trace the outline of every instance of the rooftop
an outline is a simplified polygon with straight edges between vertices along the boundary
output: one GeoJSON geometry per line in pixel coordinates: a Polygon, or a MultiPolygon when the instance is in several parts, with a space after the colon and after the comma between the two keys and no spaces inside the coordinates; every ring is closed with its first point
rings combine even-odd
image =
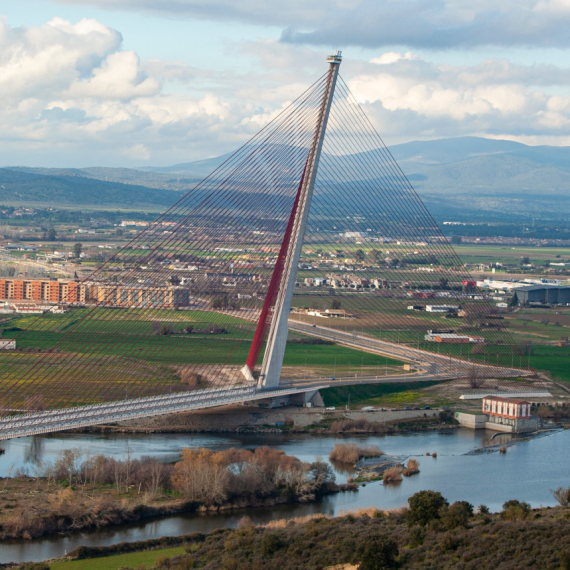
{"type": "Polygon", "coordinates": [[[563,290],[570,289],[570,285],[564,285],[542,284],[534,284],[532,285],[524,286],[516,288],[516,291],[531,291],[547,289],[554,289],[563,290]]]}
{"type": "Polygon", "coordinates": [[[527,401],[522,399],[518,399],[506,397],[492,396],[486,396],[482,399],[487,400],[502,402],[520,404],[529,404],[531,403],[527,401]]]}

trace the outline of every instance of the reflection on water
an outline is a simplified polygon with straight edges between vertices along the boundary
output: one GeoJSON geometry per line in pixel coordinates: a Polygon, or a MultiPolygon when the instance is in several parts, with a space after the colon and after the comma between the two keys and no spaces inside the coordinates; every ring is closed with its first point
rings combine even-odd
{"type": "Polygon", "coordinates": [[[330,460],[330,463],[334,468],[336,474],[345,476],[347,479],[355,475],[356,471],[353,465],[339,461],[335,460],[330,460]]]}
{"type": "Polygon", "coordinates": [[[33,465],[39,467],[42,463],[43,448],[45,439],[42,437],[35,436],[30,438],[29,445],[24,448],[24,463],[33,465]]]}
{"type": "MultiPolygon", "coordinates": [[[[404,460],[413,455],[420,461],[420,474],[403,480],[398,486],[383,486],[381,482],[369,483],[357,493],[343,493],[328,497],[317,503],[248,510],[214,515],[188,515],[148,521],[113,529],[0,545],[0,562],[46,559],[62,555],[80,545],[103,545],[199,531],[204,532],[223,526],[235,526],[242,515],[247,514],[256,522],[317,513],[335,514],[343,510],[374,505],[380,508],[393,508],[406,504],[409,496],[422,489],[440,491],[449,501],[466,500],[475,505],[485,504],[492,510],[499,510],[506,499],[526,500],[533,506],[556,504],[548,490],[568,485],[570,429],[509,446],[506,454],[474,452],[485,445],[510,443],[513,439],[507,434],[491,439],[492,433],[459,429],[451,432],[425,432],[408,435],[352,437],[348,438],[266,434],[260,435],[225,434],[160,434],[138,435],[61,434],[37,439],[23,438],[6,442],[6,455],[0,457],[0,476],[7,476],[10,465],[32,468],[35,464],[53,461],[63,449],[79,447],[85,454],[96,455],[100,453],[120,457],[130,448],[132,456],[153,455],[164,461],[176,461],[182,447],[206,447],[216,450],[238,447],[254,448],[263,445],[271,445],[308,462],[318,457],[328,460],[329,453],[339,440],[366,445],[377,445],[389,455],[399,456],[404,460]],[[425,455],[437,451],[437,458],[425,455]]],[[[334,465],[337,481],[343,482],[354,473],[351,469],[334,465]]]]}

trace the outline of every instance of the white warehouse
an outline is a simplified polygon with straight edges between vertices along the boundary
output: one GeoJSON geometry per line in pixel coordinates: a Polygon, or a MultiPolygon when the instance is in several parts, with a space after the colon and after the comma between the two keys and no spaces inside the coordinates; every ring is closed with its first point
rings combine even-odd
{"type": "Polygon", "coordinates": [[[426,311],[428,312],[439,313],[446,313],[456,311],[459,309],[459,306],[443,305],[426,305],[426,311]]]}

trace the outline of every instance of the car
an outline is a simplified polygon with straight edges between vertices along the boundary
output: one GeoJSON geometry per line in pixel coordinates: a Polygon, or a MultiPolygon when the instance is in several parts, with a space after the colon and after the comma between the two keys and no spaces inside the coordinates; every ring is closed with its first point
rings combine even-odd
{"type": "Polygon", "coordinates": [[[382,413],[383,412],[386,412],[388,410],[385,408],[381,408],[382,413]]]}
{"type": "Polygon", "coordinates": [[[361,408],[361,411],[366,411],[366,412],[370,411],[374,411],[375,408],[371,406],[369,406],[361,408]]]}
{"type": "Polygon", "coordinates": [[[327,407],[326,406],[325,411],[335,411],[336,409],[336,407],[327,407]]]}
{"type": "Polygon", "coordinates": [[[337,379],[335,377],[331,377],[330,380],[330,381],[334,381],[337,379]]]}
{"type": "Polygon", "coordinates": [[[389,411],[399,411],[395,408],[393,408],[389,411]]]}
{"type": "Polygon", "coordinates": [[[432,408],[429,406],[424,406],[423,409],[425,410],[429,410],[432,408]]]}
{"type": "Polygon", "coordinates": [[[415,410],[420,410],[420,408],[416,406],[417,407],[412,408],[415,410]]]}
{"type": "Polygon", "coordinates": [[[407,406],[406,406],[402,409],[407,410],[411,410],[411,408],[407,406]]]}

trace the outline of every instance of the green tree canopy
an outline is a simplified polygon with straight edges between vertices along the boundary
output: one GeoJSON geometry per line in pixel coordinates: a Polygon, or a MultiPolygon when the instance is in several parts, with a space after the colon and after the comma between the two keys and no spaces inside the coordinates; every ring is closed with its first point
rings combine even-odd
{"type": "Polygon", "coordinates": [[[415,524],[426,525],[432,520],[440,518],[440,509],[449,504],[441,493],[429,490],[424,490],[416,493],[408,499],[409,506],[408,517],[408,523],[411,527],[415,524]]]}

